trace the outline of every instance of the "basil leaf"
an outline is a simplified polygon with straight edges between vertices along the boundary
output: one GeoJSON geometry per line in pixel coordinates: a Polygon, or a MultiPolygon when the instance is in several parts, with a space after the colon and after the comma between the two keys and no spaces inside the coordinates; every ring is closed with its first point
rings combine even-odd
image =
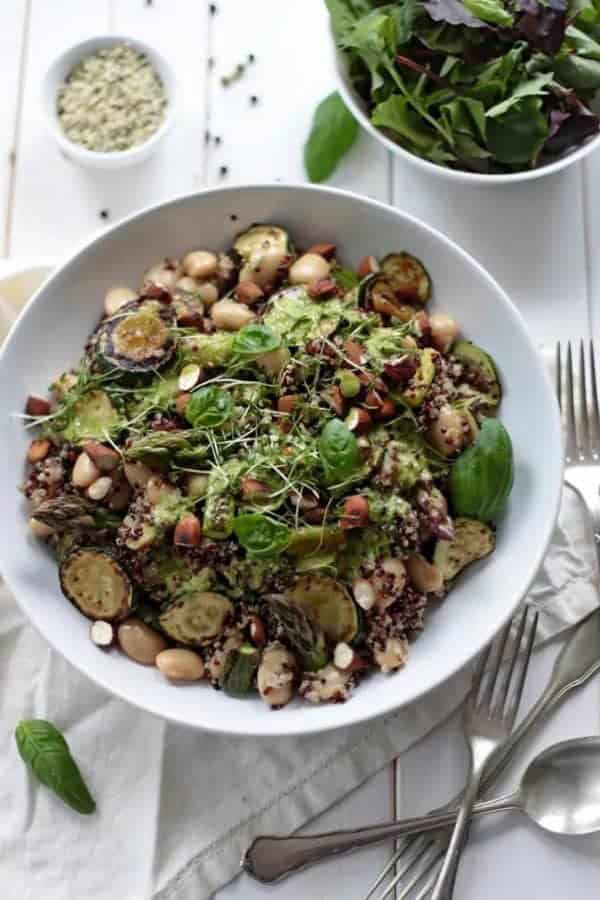
{"type": "Polygon", "coordinates": [[[233,400],[228,392],[216,386],[209,386],[193,393],[185,408],[185,418],[195,427],[214,428],[221,425],[230,418],[233,408],[233,400]]]}
{"type": "Polygon", "coordinates": [[[235,334],[232,345],[234,354],[243,358],[250,358],[259,356],[273,351],[277,349],[282,345],[280,339],[267,325],[255,324],[251,324],[244,327],[235,334]]]}
{"type": "Polygon", "coordinates": [[[331,482],[341,482],[350,476],[360,465],[361,459],[356,437],[340,419],[333,419],[328,422],[323,429],[319,438],[319,452],[327,479],[331,482]]]}
{"type": "Polygon", "coordinates": [[[15,737],[18,749],[22,758],[41,782],[52,790],[68,805],[80,814],[90,814],[95,811],[96,805],[86,786],[76,763],[71,755],[67,742],[59,730],[50,722],[43,720],[27,720],[20,722],[15,731],[15,737]]]}
{"type": "Polygon", "coordinates": [[[249,556],[259,559],[264,559],[279,556],[289,545],[291,534],[288,527],[260,513],[237,516],[233,523],[233,530],[240,543],[246,550],[249,556]]]}
{"type": "Polygon", "coordinates": [[[530,80],[523,82],[517,86],[510,97],[487,110],[485,114],[487,118],[494,118],[502,115],[518,102],[522,97],[529,96],[542,95],[548,93],[548,88],[554,80],[553,73],[541,74],[530,80]]]}
{"type": "Polygon", "coordinates": [[[310,182],[321,182],[330,177],[343,157],[355,143],[359,131],[358,124],[345,105],[338,93],[334,92],[324,99],[318,106],[315,112],[310,133],[304,148],[304,163],[310,182]]]}
{"type": "Polygon", "coordinates": [[[508,164],[521,164],[533,162],[536,158],[549,133],[549,123],[541,111],[542,101],[538,98],[528,96],[502,116],[488,120],[487,129],[487,141],[489,149],[500,162],[508,164]]]}
{"type": "Polygon", "coordinates": [[[464,0],[464,4],[470,12],[484,22],[510,28],[514,22],[514,17],[504,6],[499,0],[464,0]]]}

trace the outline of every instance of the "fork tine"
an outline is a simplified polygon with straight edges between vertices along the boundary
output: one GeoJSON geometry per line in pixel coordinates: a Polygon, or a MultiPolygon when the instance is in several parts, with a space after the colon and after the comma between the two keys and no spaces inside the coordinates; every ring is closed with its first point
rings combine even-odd
{"type": "MultiPolygon", "coordinates": [[[[512,729],[520,704],[522,696],[527,673],[533,649],[539,616],[537,610],[527,617],[526,624],[525,645],[522,652],[518,658],[518,666],[514,685],[504,709],[504,716],[510,728],[512,729]]],[[[516,664],[517,656],[513,660],[513,666],[516,664]]],[[[532,607],[528,607],[528,612],[532,611],[532,607]]]]}
{"type": "Polygon", "coordinates": [[[477,662],[473,675],[470,695],[474,702],[475,702],[480,692],[484,674],[486,671],[494,646],[495,641],[492,641],[481,653],[477,662]]]}
{"type": "Polygon", "coordinates": [[[564,387],[564,395],[563,406],[565,418],[566,436],[566,454],[568,458],[574,460],[577,454],[577,437],[575,412],[573,365],[571,343],[568,341],[566,363],[562,379],[564,387]]]}
{"type": "Polygon", "coordinates": [[[509,691],[512,673],[514,668],[515,660],[518,656],[525,627],[528,607],[526,607],[519,615],[518,619],[514,618],[507,627],[507,631],[515,633],[514,639],[511,638],[509,652],[504,660],[505,664],[501,673],[494,684],[495,689],[493,701],[489,703],[489,715],[493,717],[501,715],[509,691]]]}
{"type": "Polygon", "coordinates": [[[409,880],[403,885],[401,893],[396,895],[396,900],[405,900],[414,888],[430,870],[431,866],[442,857],[444,852],[440,847],[429,841],[413,859],[409,868],[395,875],[393,879],[387,884],[382,893],[378,895],[377,900],[384,900],[391,895],[400,881],[410,875],[409,880]],[[424,860],[425,864],[414,873],[414,869],[424,860]]]}
{"type": "Polygon", "coordinates": [[[425,884],[421,890],[418,895],[415,896],[414,900],[426,900],[434,886],[437,876],[437,870],[435,866],[432,866],[432,872],[430,877],[425,884]]]}
{"type": "Polygon", "coordinates": [[[578,432],[577,438],[581,457],[589,454],[589,448],[590,442],[589,429],[586,370],[584,344],[582,339],[580,343],[579,355],[578,376],[577,380],[579,389],[577,422],[578,432]]]}
{"type": "Polygon", "coordinates": [[[589,422],[590,443],[592,454],[596,459],[600,454],[600,406],[598,396],[598,388],[596,372],[594,345],[593,340],[590,340],[589,345],[590,375],[591,401],[591,414],[589,422]]]}
{"type": "Polygon", "coordinates": [[[494,689],[497,682],[499,673],[503,660],[505,651],[511,630],[511,622],[503,630],[493,643],[494,652],[495,656],[493,666],[483,689],[480,693],[478,704],[489,707],[491,705],[494,693],[494,689]]]}
{"type": "Polygon", "coordinates": [[[418,836],[414,838],[408,838],[402,839],[401,844],[394,852],[373,884],[364,900],[371,900],[377,888],[381,885],[389,871],[398,863],[403,855],[417,842],[418,836]]]}

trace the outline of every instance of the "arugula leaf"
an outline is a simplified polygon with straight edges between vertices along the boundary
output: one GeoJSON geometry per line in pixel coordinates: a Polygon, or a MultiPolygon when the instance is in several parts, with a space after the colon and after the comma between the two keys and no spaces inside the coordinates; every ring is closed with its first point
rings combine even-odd
{"type": "Polygon", "coordinates": [[[529,81],[523,82],[516,87],[511,96],[486,111],[485,115],[489,118],[494,118],[502,115],[523,98],[527,96],[538,96],[548,93],[547,89],[554,80],[554,73],[545,73],[537,76],[529,81]]]}
{"type": "Polygon", "coordinates": [[[482,28],[486,27],[485,23],[478,16],[474,14],[459,0],[425,0],[424,6],[429,15],[434,22],[444,22],[453,25],[464,25],[470,28],[482,28]]]}
{"type": "Polygon", "coordinates": [[[330,177],[343,157],[351,148],[357,139],[359,130],[358,124],[345,105],[339,94],[335,92],[324,99],[316,109],[310,133],[304,148],[304,164],[311,182],[321,182],[330,177]]]}
{"type": "Polygon", "coordinates": [[[388,69],[393,62],[393,58],[396,50],[397,34],[395,17],[391,15],[384,8],[373,10],[357,22],[344,38],[344,47],[355,49],[371,73],[371,91],[377,91],[384,83],[381,73],[381,69],[388,69]]]}
{"type": "Polygon", "coordinates": [[[546,117],[542,112],[542,101],[535,97],[526,97],[501,116],[487,120],[487,145],[497,160],[510,165],[531,163],[535,160],[549,133],[549,124],[546,117]]]}
{"type": "Polygon", "coordinates": [[[499,0],[464,0],[464,4],[469,11],[476,17],[484,22],[505,27],[511,27],[514,22],[514,17],[499,0]]]}
{"type": "Polygon", "coordinates": [[[81,814],[90,814],[95,811],[96,805],[85,784],[78,767],[71,754],[65,738],[53,724],[44,720],[26,720],[20,722],[15,731],[15,737],[18,749],[22,758],[41,782],[52,790],[68,805],[81,814]]]}

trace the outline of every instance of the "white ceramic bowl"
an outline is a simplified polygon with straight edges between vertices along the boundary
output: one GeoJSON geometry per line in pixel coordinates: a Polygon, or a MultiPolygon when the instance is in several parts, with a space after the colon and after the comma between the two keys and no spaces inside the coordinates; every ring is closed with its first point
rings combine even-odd
{"type": "Polygon", "coordinates": [[[0,431],[4,461],[0,471],[0,496],[5,538],[0,544],[0,570],[35,627],[70,662],[109,691],[150,712],[184,724],[217,732],[264,736],[301,734],[345,726],[391,711],[414,700],[448,678],[479,651],[511,615],[537,571],[550,539],[559,501],[562,467],[560,425],[554,393],[520,315],[496,282],[472,258],[444,236],[402,212],[346,192],[309,186],[272,185],[217,189],[186,196],[136,214],[89,243],[55,273],[28,304],[11,331],[0,356],[0,431]],[[16,488],[25,473],[24,458],[30,436],[17,417],[28,394],[44,394],[52,378],[75,362],[100,313],[103,294],[112,284],[138,284],[140,275],[155,259],[179,255],[193,246],[228,248],[236,232],[255,221],[278,222],[288,229],[301,248],[323,239],[336,241],[340,258],[355,265],[362,256],[405,249],[423,259],[435,284],[432,308],[453,313],[467,336],[488,349],[500,365],[505,392],[500,414],[512,437],[516,456],[516,480],[506,514],[499,525],[497,551],[487,560],[468,569],[441,607],[430,616],[423,635],[413,644],[407,668],[393,676],[374,675],[365,681],[346,704],[314,706],[296,701],[275,714],[259,700],[236,701],[205,686],[176,687],[165,681],[158,671],[137,665],[121,654],[100,652],[89,639],[89,624],[60,593],[55,560],[28,534],[26,505],[16,488]]]}
{"type": "Polygon", "coordinates": [[[64,153],[75,162],[86,167],[100,169],[118,169],[140,163],[154,153],[172,125],[176,103],[176,80],[172,67],[158,52],[138,39],[122,35],[106,35],[88,39],[65,50],[48,68],[42,83],[42,106],[47,129],[64,153]],[[70,140],[63,131],[57,116],[57,99],[58,91],[73,68],[80,60],[103,48],[112,47],[118,44],[126,44],[146,55],[162,81],[168,103],[163,123],[147,140],[125,151],[103,152],[92,151],[70,140]]]}
{"type": "Polygon", "coordinates": [[[345,103],[361,126],[366,131],[388,150],[425,172],[451,182],[468,184],[476,186],[494,186],[509,185],[519,182],[531,180],[554,174],[584,158],[600,145],[600,133],[589,139],[574,151],[549,164],[537,168],[509,174],[481,174],[453,169],[433,163],[410,152],[389,138],[371,123],[369,117],[365,102],[355,90],[349,77],[344,54],[337,48],[331,28],[329,44],[337,79],[337,87],[345,103]]]}

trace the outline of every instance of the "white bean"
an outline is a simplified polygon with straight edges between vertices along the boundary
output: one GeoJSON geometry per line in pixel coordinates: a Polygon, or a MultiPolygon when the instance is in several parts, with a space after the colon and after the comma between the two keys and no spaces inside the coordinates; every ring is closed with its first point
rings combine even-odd
{"type": "Polygon", "coordinates": [[[31,518],[29,521],[29,527],[32,534],[37,538],[44,539],[54,534],[54,528],[35,518],[31,518]]]}
{"type": "Polygon", "coordinates": [[[123,467],[125,476],[130,485],[136,490],[140,490],[144,488],[149,480],[154,474],[151,469],[140,462],[126,462],[123,467]]]}
{"type": "Polygon", "coordinates": [[[459,330],[456,321],[448,315],[439,313],[430,315],[429,319],[429,323],[431,330],[431,340],[434,347],[442,353],[447,353],[457,336],[459,330]]]}
{"type": "Polygon", "coordinates": [[[164,261],[149,268],[144,275],[144,281],[153,283],[167,290],[174,288],[178,277],[176,270],[165,268],[164,261]]]}
{"type": "Polygon", "coordinates": [[[437,567],[418,554],[411,554],[405,561],[406,568],[410,579],[415,588],[424,593],[439,591],[443,585],[443,578],[441,573],[437,567]]]}
{"type": "Polygon", "coordinates": [[[208,278],[217,273],[218,260],[216,254],[210,251],[198,250],[187,253],[182,260],[183,268],[186,274],[194,278],[208,278]]]}
{"type": "Polygon", "coordinates": [[[120,308],[126,304],[138,298],[138,294],[129,288],[125,287],[113,287],[107,291],[104,301],[104,311],[107,316],[114,316],[120,308]]]}
{"type": "Polygon", "coordinates": [[[87,494],[89,498],[95,501],[99,501],[105,498],[111,490],[113,482],[109,476],[101,476],[90,485],[87,490],[87,494]]]}
{"type": "Polygon", "coordinates": [[[76,487],[85,488],[89,487],[94,481],[100,477],[101,472],[84,450],[77,458],[72,471],[71,478],[72,482],[76,487]]]}
{"type": "Polygon", "coordinates": [[[284,249],[273,246],[264,251],[253,256],[242,266],[239,276],[239,282],[252,282],[262,287],[270,286],[276,281],[278,270],[288,255],[284,249]]]}
{"type": "Polygon", "coordinates": [[[289,272],[289,281],[293,284],[305,284],[317,280],[323,279],[328,277],[330,273],[330,263],[320,255],[312,253],[307,253],[298,258],[291,266],[289,272]]]}
{"type": "Polygon", "coordinates": [[[428,434],[431,443],[443,456],[451,456],[458,452],[463,447],[465,440],[465,434],[463,429],[464,418],[460,412],[449,405],[444,405],[440,410],[437,418],[431,427],[428,434]]]}
{"type": "Polygon", "coordinates": [[[198,655],[192,651],[181,648],[174,648],[161,651],[156,657],[156,665],[160,672],[166,677],[172,680],[179,681],[196,681],[203,678],[205,669],[203,661],[198,655]]]}
{"type": "Polygon", "coordinates": [[[264,651],[257,673],[257,685],[261,698],[270,706],[282,706],[289,702],[293,694],[296,662],[294,657],[289,650],[281,646],[274,646],[264,651]]]}
{"type": "Polygon", "coordinates": [[[251,322],[256,318],[255,314],[245,305],[229,300],[224,299],[215,303],[211,308],[210,315],[216,327],[222,329],[230,331],[235,331],[239,330],[251,322]]]}

